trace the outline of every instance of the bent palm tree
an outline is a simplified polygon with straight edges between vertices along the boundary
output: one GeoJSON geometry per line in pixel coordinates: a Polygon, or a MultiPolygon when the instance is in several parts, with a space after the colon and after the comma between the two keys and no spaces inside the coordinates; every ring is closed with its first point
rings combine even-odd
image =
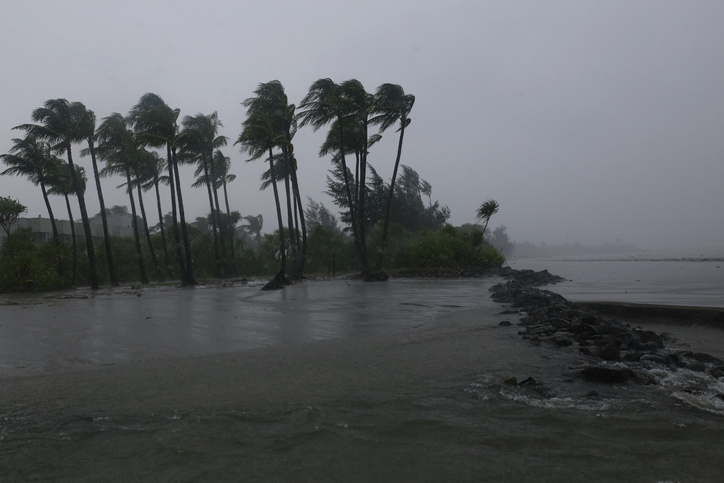
{"type": "Polygon", "coordinates": [[[96,158],[94,142],[96,117],[93,111],[88,109],[81,103],[74,103],[79,105],[78,109],[82,112],[79,136],[87,141],[88,148],[81,151],[81,157],[90,154],[92,162],[93,172],[99,201],[103,232],[106,256],[108,264],[111,286],[119,286],[114,263],[112,258],[111,241],[109,233],[105,205],[96,158]]]}
{"type": "Polygon", "coordinates": [[[190,246],[190,241],[187,228],[176,154],[177,145],[179,138],[177,121],[180,113],[179,109],[172,109],[156,94],[146,93],[133,108],[129,115],[130,120],[139,137],[140,142],[145,146],[161,148],[166,147],[172,206],[172,216],[176,246],[176,255],[180,270],[182,285],[193,285],[197,283],[194,277],[190,246]],[[181,228],[181,235],[179,231],[179,217],[181,228]]]}
{"type": "Polygon", "coordinates": [[[279,133],[278,127],[273,124],[274,119],[261,112],[251,108],[251,99],[247,99],[243,104],[249,108],[247,112],[248,116],[242,125],[243,129],[236,143],[241,145],[242,152],[248,152],[251,157],[248,161],[259,159],[268,153],[268,157],[273,189],[279,229],[280,270],[271,282],[263,288],[267,289],[282,288],[284,284],[288,283],[285,276],[286,268],[286,247],[284,235],[284,227],[274,167],[274,161],[273,148],[279,145],[283,138],[279,133]]]}
{"type": "Polygon", "coordinates": [[[497,201],[493,199],[490,199],[481,204],[481,205],[477,210],[477,218],[484,220],[485,223],[482,230],[481,236],[484,237],[484,233],[492,216],[499,211],[499,205],[497,201]]]}
{"type": "Polygon", "coordinates": [[[80,188],[80,182],[77,178],[72,156],[72,144],[82,140],[81,124],[85,109],[81,104],[68,102],[65,98],[47,100],[42,107],[34,110],[31,117],[33,121],[41,124],[26,124],[14,127],[14,129],[22,129],[39,140],[55,143],[52,149],[66,152],[74,187],[78,200],[84,229],[89,268],[89,276],[91,288],[95,290],[99,288],[96,265],[96,260],[91,229],[86,207],[84,195],[80,188]]]}
{"type": "Polygon", "coordinates": [[[398,147],[385,210],[381,243],[374,271],[381,271],[385,253],[391,207],[394,193],[394,189],[401,157],[405,129],[411,122],[409,114],[415,101],[414,95],[406,95],[402,87],[394,84],[382,84],[376,92],[378,115],[370,121],[380,126],[380,131],[384,132],[398,121],[400,122],[398,147]]]}
{"type": "Polygon", "coordinates": [[[134,138],[134,134],[128,127],[128,122],[120,113],[114,113],[104,119],[97,131],[96,135],[98,143],[97,152],[99,158],[105,161],[107,165],[102,171],[102,175],[106,176],[114,174],[126,175],[126,186],[131,208],[132,220],[132,227],[135,240],[141,283],[148,284],[149,280],[145,268],[138,227],[135,203],[133,196],[133,183],[131,175],[138,156],[138,146],[134,138]]]}

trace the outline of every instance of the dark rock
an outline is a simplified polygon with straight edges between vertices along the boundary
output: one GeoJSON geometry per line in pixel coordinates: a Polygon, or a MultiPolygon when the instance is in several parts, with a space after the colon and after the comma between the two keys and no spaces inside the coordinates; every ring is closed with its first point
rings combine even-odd
{"type": "Polygon", "coordinates": [[[502,321],[497,325],[502,326],[510,326],[513,324],[510,321],[506,320],[502,321]]]}
{"type": "Polygon", "coordinates": [[[620,369],[597,366],[583,368],[581,375],[588,380],[592,381],[612,384],[619,383],[623,383],[636,376],[630,369],[620,369]]]}
{"type": "Polygon", "coordinates": [[[642,356],[641,355],[640,360],[643,362],[652,362],[658,364],[664,365],[668,365],[668,361],[665,357],[655,354],[646,354],[642,356]]]}
{"type": "Polygon", "coordinates": [[[573,345],[573,341],[572,338],[566,335],[562,334],[559,334],[552,337],[551,341],[556,345],[562,347],[567,347],[573,345]]]}
{"type": "Polygon", "coordinates": [[[516,384],[520,387],[522,387],[535,386],[539,384],[531,377],[528,377],[528,378],[516,384]]]}
{"type": "Polygon", "coordinates": [[[717,378],[721,378],[724,377],[724,366],[717,366],[710,369],[709,374],[713,377],[717,378]]]}
{"type": "Polygon", "coordinates": [[[697,361],[689,361],[684,364],[684,368],[695,372],[703,372],[707,369],[704,363],[697,361]]]}
{"type": "Polygon", "coordinates": [[[691,353],[690,357],[700,362],[705,363],[720,364],[724,364],[724,361],[705,353],[695,352],[691,353]]]}
{"type": "Polygon", "coordinates": [[[513,385],[513,386],[517,385],[517,378],[514,376],[510,376],[503,381],[503,383],[509,385],[513,385]]]}

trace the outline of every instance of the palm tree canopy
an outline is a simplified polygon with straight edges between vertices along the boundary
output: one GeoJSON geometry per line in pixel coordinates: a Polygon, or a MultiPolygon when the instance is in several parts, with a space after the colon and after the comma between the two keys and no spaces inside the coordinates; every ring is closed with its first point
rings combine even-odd
{"type": "Polygon", "coordinates": [[[479,219],[488,220],[499,210],[499,206],[498,202],[492,199],[490,199],[481,204],[477,211],[477,216],[479,219]]]}
{"type": "Polygon", "coordinates": [[[62,161],[51,153],[51,146],[46,142],[40,141],[30,134],[23,139],[12,139],[13,144],[9,154],[0,155],[4,163],[10,167],[0,173],[0,175],[9,175],[26,176],[36,186],[41,183],[45,183],[52,174],[56,164],[62,161]]]}
{"type": "Polygon", "coordinates": [[[51,143],[54,150],[61,151],[69,148],[72,143],[83,140],[88,120],[83,121],[88,112],[84,105],[78,102],[70,102],[63,98],[47,100],[43,106],[34,110],[31,117],[33,121],[41,124],[24,124],[14,127],[14,129],[22,129],[39,140],[51,143]]]}
{"type": "MultiPolygon", "coordinates": [[[[62,162],[57,165],[57,169],[52,175],[49,180],[48,194],[64,196],[70,196],[76,194],[75,190],[73,186],[73,181],[71,176],[70,167],[67,163],[62,162]]],[[[85,193],[87,178],[85,168],[75,165],[76,176],[82,193],[85,193]]]]}
{"type": "Polygon", "coordinates": [[[393,125],[399,120],[406,128],[410,124],[409,114],[415,102],[415,96],[410,94],[406,95],[403,88],[396,84],[385,83],[378,87],[375,95],[376,101],[376,116],[370,120],[371,123],[379,125],[379,129],[383,132],[393,125]]]}
{"type": "Polygon", "coordinates": [[[177,120],[180,114],[180,109],[172,109],[165,103],[161,97],[156,94],[146,92],[132,109],[129,114],[129,121],[139,135],[139,139],[144,145],[152,147],[162,147],[174,140],[178,132],[177,120]]]}

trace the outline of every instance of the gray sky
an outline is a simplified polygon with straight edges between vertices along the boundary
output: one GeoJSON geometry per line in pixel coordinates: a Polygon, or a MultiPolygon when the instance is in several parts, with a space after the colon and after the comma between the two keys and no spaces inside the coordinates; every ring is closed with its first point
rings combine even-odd
{"type": "MultiPolygon", "coordinates": [[[[290,102],[298,104],[313,81],[327,76],[338,82],[357,77],[371,93],[383,82],[397,83],[416,97],[402,159],[433,186],[433,198],[451,207],[453,224],[473,222],[476,208],[487,198],[496,198],[502,207],[490,225],[506,224],[512,240],[553,243],[578,242],[586,244],[621,241],[647,248],[723,246],[724,162],[724,1],[504,1],[334,0],[314,1],[270,0],[263,2],[205,1],[6,0],[0,7],[0,89],[0,153],[9,152],[12,138],[23,136],[11,127],[30,121],[31,112],[47,99],[60,97],[82,102],[101,119],[115,111],[125,115],[145,92],[157,93],[184,116],[217,111],[225,127],[222,133],[235,141],[245,114],[240,104],[260,83],[278,79],[285,86],[290,102]]],[[[258,191],[263,162],[246,163],[237,146],[225,148],[238,179],[230,185],[231,206],[245,215],[264,214],[266,231],[272,229],[274,214],[272,193],[258,191]]],[[[302,193],[335,209],[323,191],[330,161],[316,156],[324,135],[304,128],[295,137],[302,193]]],[[[0,177],[0,195],[16,198],[29,207],[29,216],[47,216],[39,189],[21,178],[0,177]]],[[[386,180],[391,176],[397,137],[391,129],[370,152],[369,161],[386,180]]],[[[208,212],[204,190],[188,188],[185,194],[190,219],[208,212]]],[[[121,178],[104,180],[106,205],[127,204],[125,194],[115,188],[121,178]]],[[[88,190],[89,212],[98,212],[97,195],[88,190]]],[[[191,168],[181,173],[187,187],[192,181],[191,168]]],[[[52,200],[55,211],[62,218],[61,198],[52,200]]],[[[78,162],[90,171],[90,159],[79,157],[78,162]]]]}

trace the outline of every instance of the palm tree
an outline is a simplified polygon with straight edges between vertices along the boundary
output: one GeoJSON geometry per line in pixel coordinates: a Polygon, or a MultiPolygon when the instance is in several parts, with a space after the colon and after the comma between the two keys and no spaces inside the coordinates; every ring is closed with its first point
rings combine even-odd
{"type": "Polygon", "coordinates": [[[176,244],[176,255],[180,270],[182,285],[193,285],[197,283],[194,276],[191,257],[190,244],[186,222],[176,152],[179,135],[177,122],[180,111],[176,109],[172,109],[156,94],[148,93],[143,96],[130,112],[129,118],[143,145],[156,148],[166,147],[172,206],[174,233],[176,244]],[[179,233],[179,220],[176,215],[178,205],[182,237],[179,233]]]}
{"type": "MultiPolygon", "coordinates": [[[[365,190],[359,188],[366,174],[357,169],[355,180],[350,179],[346,156],[349,144],[348,138],[352,132],[363,140],[358,161],[364,159],[366,168],[366,151],[369,146],[366,130],[359,120],[360,107],[353,101],[366,99],[358,81],[348,81],[342,85],[334,83],[330,78],[316,80],[300,104],[299,127],[309,124],[315,132],[323,126],[332,123],[330,134],[334,131],[338,135],[339,141],[337,145],[338,156],[335,160],[340,163],[349,208],[354,242],[358,253],[360,268],[363,273],[367,272],[366,250],[364,240],[364,229],[360,212],[364,210],[364,198],[360,201],[360,194],[365,190]]],[[[356,166],[362,166],[359,161],[356,166]]]]}
{"type": "Polygon", "coordinates": [[[213,154],[214,150],[226,145],[228,141],[227,137],[218,135],[219,128],[223,126],[216,112],[209,115],[198,114],[194,116],[185,116],[182,122],[184,128],[182,137],[179,143],[180,147],[179,156],[185,155],[197,163],[203,168],[210,204],[216,265],[217,265],[217,276],[222,277],[226,258],[224,240],[218,238],[219,224],[218,215],[220,211],[218,196],[215,180],[216,180],[215,166],[213,162],[213,154]],[[221,246],[221,257],[219,252],[221,246]]]}
{"type": "Polygon", "coordinates": [[[48,143],[40,141],[29,135],[22,139],[12,139],[13,146],[10,150],[10,154],[4,154],[0,156],[8,167],[0,175],[9,175],[26,176],[35,185],[40,186],[45,204],[49,215],[55,244],[60,245],[59,235],[56,222],[48,196],[47,186],[57,163],[62,162],[51,153],[51,148],[48,143]]]}
{"type": "Polygon", "coordinates": [[[263,218],[261,214],[256,216],[250,215],[244,216],[243,219],[247,221],[247,225],[242,225],[242,229],[250,235],[254,234],[257,245],[257,249],[260,249],[261,245],[261,231],[263,227],[263,218]]]}
{"type": "MultiPolygon", "coordinates": [[[[77,245],[75,225],[69,197],[75,193],[74,189],[73,177],[71,176],[70,167],[67,163],[59,162],[50,178],[48,192],[50,194],[63,196],[65,200],[70,225],[72,249],[72,285],[76,284],[77,262],[77,245]]],[[[75,165],[76,177],[80,182],[82,191],[85,191],[86,185],[86,177],[84,168],[75,165]]]]}
{"type": "Polygon", "coordinates": [[[482,230],[481,237],[484,237],[484,233],[492,216],[499,211],[499,205],[497,201],[493,199],[488,199],[487,201],[483,202],[477,210],[477,218],[484,220],[485,223],[482,230]]]}
{"type": "Polygon", "coordinates": [[[96,150],[99,158],[105,161],[107,165],[102,171],[103,176],[115,174],[126,175],[126,186],[131,208],[132,220],[132,227],[134,235],[141,282],[145,285],[149,283],[148,277],[145,268],[138,227],[136,210],[133,195],[133,183],[131,175],[137,160],[139,148],[133,132],[129,128],[129,122],[120,113],[114,113],[103,120],[96,133],[96,138],[99,143],[96,150]]]}
{"type": "MultiPolygon", "coordinates": [[[[303,211],[302,202],[296,173],[297,167],[292,140],[297,130],[296,106],[289,103],[283,85],[277,79],[260,85],[255,92],[256,96],[245,101],[244,105],[251,111],[258,112],[272,119],[272,124],[274,128],[277,141],[277,148],[281,149],[283,162],[287,165],[285,170],[287,175],[283,178],[287,194],[287,213],[290,232],[294,225],[292,203],[296,212],[303,211]],[[291,183],[292,196],[288,195],[291,183]]],[[[291,276],[294,280],[303,278],[303,272],[306,254],[306,228],[303,219],[301,225],[303,234],[301,250],[296,237],[292,237],[290,243],[295,260],[291,276]]]]}
{"type": "Polygon", "coordinates": [[[394,191],[402,150],[405,129],[411,122],[409,114],[415,101],[414,95],[406,95],[402,87],[398,85],[386,83],[378,87],[376,94],[378,114],[371,122],[378,125],[382,133],[399,121],[400,125],[397,154],[389,189],[389,193],[386,206],[380,247],[374,271],[381,272],[385,252],[390,214],[394,191]]]}
{"type": "Polygon", "coordinates": [[[151,151],[148,159],[143,165],[139,175],[143,190],[147,191],[153,188],[155,189],[156,201],[159,220],[159,224],[165,267],[166,277],[171,278],[170,263],[166,242],[164,223],[164,218],[161,201],[159,186],[160,183],[168,184],[168,177],[161,174],[165,166],[165,161],[155,152],[151,151]]]}
{"type": "Polygon", "coordinates": [[[89,268],[90,287],[95,290],[99,288],[96,266],[96,260],[91,229],[86,207],[84,195],[80,188],[80,182],[77,178],[72,156],[72,144],[83,139],[82,120],[86,109],[79,103],[71,103],[63,98],[46,100],[43,107],[34,110],[31,117],[33,121],[41,124],[26,124],[14,127],[14,129],[22,129],[39,140],[54,143],[53,149],[59,151],[65,151],[71,171],[74,187],[78,200],[84,229],[89,268]]]}
{"type": "Polygon", "coordinates": [[[109,271],[109,275],[111,286],[119,286],[114,263],[113,262],[110,237],[108,227],[105,205],[95,153],[94,139],[95,133],[96,117],[93,111],[88,109],[81,103],[73,103],[78,104],[78,108],[83,114],[81,119],[79,136],[87,141],[88,148],[81,151],[81,157],[90,154],[91,158],[96,188],[98,195],[104,238],[104,242],[109,271]]]}
{"type": "Polygon", "coordinates": [[[153,166],[158,158],[157,154],[141,148],[137,151],[132,163],[133,184],[136,188],[146,240],[154,267],[159,281],[164,283],[165,279],[159,264],[153,244],[149,227],[142,194],[143,191],[142,186],[146,179],[145,171],[153,166]]]}
{"type": "Polygon", "coordinates": [[[232,221],[228,195],[227,184],[234,181],[236,179],[236,175],[230,173],[231,163],[229,157],[225,157],[221,151],[217,149],[214,153],[213,161],[217,178],[216,185],[220,184],[223,189],[227,218],[229,222],[230,246],[232,265],[232,270],[236,271],[235,262],[236,264],[235,249],[235,230],[232,221]]]}
{"type": "MultiPolygon", "coordinates": [[[[243,104],[247,109],[247,118],[242,124],[242,131],[235,144],[240,144],[242,152],[248,152],[251,157],[248,161],[259,159],[268,153],[268,157],[278,221],[279,231],[280,269],[272,281],[265,285],[264,289],[277,289],[288,283],[285,276],[286,268],[286,247],[284,235],[284,227],[274,167],[274,160],[273,149],[281,144],[285,138],[280,132],[277,119],[266,114],[261,109],[257,110],[253,105],[254,98],[248,98],[243,104]]],[[[255,93],[262,90],[262,85],[255,93]]]]}

